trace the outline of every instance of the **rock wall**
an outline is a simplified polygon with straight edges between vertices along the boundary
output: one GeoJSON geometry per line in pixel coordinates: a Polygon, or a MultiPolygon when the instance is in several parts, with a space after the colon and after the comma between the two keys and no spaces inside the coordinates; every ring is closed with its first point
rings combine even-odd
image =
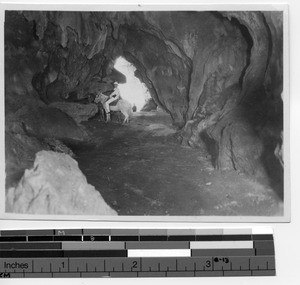
{"type": "MultiPolygon", "coordinates": [[[[283,110],[280,95],[282,91],[282,75],[283,71],[282,52],[283,43],[282,38],[282,12],[268,12],[264,13],[258,12],[222,12],[222,17],[226,17],[234,26],[238,27],[247,44],[244,54],[243,62],[244,68],[239,70],[240,78],[236,77],[228,85],[218,89],[218,85],[222,85],[222,77],[212,77],[207,79],[202,90],[199,101],[198,110],[194,115],[192,119],[188,121],[182,133],[184,143],[193,146],[205,147],[207,135],[210,143],[214,142],[214,152],[216,152],[216,167],[223,170],[228,169],[234,169],[258,177],[269,177],[271,181],[277,177],[282,177],[281,171],[273,169],[280,168],[279,161],[274,158],[274,152],[277,143],[281,141],[280,135],[282,128],[283,110]]],[[[237,54],[232,56],[234,60],[238,58],[237,54]]],[[[230,53],[225,58],[230,58],[230,53]]],[[[221,51],[227,51],[224,47],[221,51]]],[[[282,179],[280,185],[282,186],[282,179]]]]}
{"type": "MultiPolygon", "coordinates": [[[[217,83],[217,93],[237,82],[246,63],[245,51],[247,47],[239,29],[235,26],[230,24],[228,20],[208,12],[199,13],[195,12],[146,12],[142,13],[134,12],[96,13],[84,12],[80,13],[60,12],[37,12],[27,11],[18,16],[24,21],[28,21],[28,25],[34,27],[32,33],[38,46],[39,55],[42,59],[44,68],[34,74],[33,84],[41,99],[47,103],[66,100],[71,97],[78,100],[86,98],[88,93],[103,92],[103,84],[109,84],[116,80],[120,82],[125,81],[113,68],[114,60],[121,54],[138,68],[137,74],[147,86],[155,102],[169,113],[177,125],[181,127],[185,124],[186,120],[192,118],[199,107],[199,99],[208,81],[217,83]]],[[[210,94],[212,97],[216,90],[211,90],[210,94]]]]}
{"type": "MultiPolygon", "coordinates": [[[[123,56],[137,68],[136,74],[146,85],[156,105],[171,115],[175,126],[181,129],[182,142],[193,147],[206,147],[208,138],[215,146],[215,165],[221,169],[234,169],[253,175],[261,176],[273,162],[275,146],[280,139],[283,111],[280,95],[283,87],[283,39],[282,12],[237,11],[207,12],[186,11],[176,12],[68,12],[46,11],[13,11],[6,13],[5,43],[6,49],[5,56],[6,114],[16,114],[24,105],[35,106],[33,114],[40,113],[41,107],[47,113],[50,104],[82,103],[98,91],[107,92],[111,90],[113,81],[125,82],[125,77],[114,69],[114,62],[119,56],[123,56]]],[[[40,134],[38,126],[25,122],[25,129],[30,134],[40,134]]],[[[56,113],[60,125],[67,127],[71,126],[70,119],[56,113]]],[[[86,134],[73,126],[71,137],[86,139],[86,134]]],[[[51,121],[51,114],[46,120],[51,121]]]]}
{"type": "MultiPolygon", "coordinates": [[[[49,32],[52,29],[44,30],[39,28],[45,19],[40,12],[36,14],[41,16],[39,25],[34,21],[30,21],[25,17],[25,13],[18,11],[11,11],[5,13],[5,142],[6,164],[6,188],[12,186],[20,179],[24,172],[24,170],[32,167],[36,153],[44,149],[49,150],[54,149],[59,152],[73,153],[65,144],[75,144],[89,139],[87,132],[81,127],[69,116],[65,113],[48,105],[49,101],[46,96],[47,86],[54,82],[63,64],[63,56],[62,49],[56,46],[55,35],[49,32]],[[44,41],[39,37],[43,32],[47,33],[44,41]]],[[[53,98],[62,98],[57,93],[53,98]]]]}
{"type": "Polygon", "coordinates": [[[183,126],[188,104],[188,89],[190,66],[175,54],[169,51],[168,46],[159,38],[150,33],[134,29],[128,28],[125,30],[120,31],[126,34],[126,42],[124,45],[124,52],[131,55],[127,57],[137,65],[142,65],[145,72],[145,76],[151,84],[151,88],[156,91],[151,94],[157,104],[167,110],[173,119],[174,123],[183,126]]]}
{"type": "MultiPolygon", "coordinates": [[[[113,12],[109,13],[71,12],[37,12],[27,11],[20,14],[22,21],[27,21],[28,30],[32,25],[32,31],[40,56],[43,60],[44,69],[34,75],[34,85],[43,101],[48,102],[62,101],[70,97],[78,99],[86,98],[88,93],[94,93],[102,89],[104,84],[117,80],[124,82],[113,68],[114,60],[122,54],[138,68],[137,74],[148,87],[152,96],[157,104],[169,112],[175,122],[182,126],[189,120],[194,118],[199,112],[206,117],[208,111],[203,109],[218,104],[220,95],[226,88],[239,83],[243,83],[241,98],[250,96],[264,83],[266,63],[270,61],[269,50],[270,34],[280,28],[280,22],[275,29],[274,23],[267,27],[267,20],[272,23],[272,18],[281,16],[271,13],[249,12],[143,12],[113,12]],[[246,32],[252,40],[252,44],[245,37],[246,32]],[[251,44],[251,54],[249,59],[249,44],[251,44]]],[[[277,44],[277,56],[281,49],[277,44]]]]}
{"type": "Polygon", "coordinates": [[[123,54],[127,59],[135,64],[139,70],[138,75],[147,86],[156,104],[164,109],[172,116],[174,123],[181,127],[189,120],[194,117],[196,112],[205,101],[202,94],[205,88],[211,88],[205,90],[207,96],[213,105],[218,99],[220,93],[229,86],[237,83],[246,64],[246,43],[238,27],[230,25],[229,21],[208,12],[179,12],[175,14],[171,12],[146,12],[136,20],[137,25],[128,25],[121,29],[119,38],[123,43],[123,54]],[[202,96],[202,102],[199,101],[202,96]]]}
{"type": "Polygon", "coordinates": [[[61,154],[49,151],[42,151],[37,153],[35,161],[32,169],[26,170],[24,175],[17,186],[9,189],[6,198],[6,212],[29,214],[52,215],[66,215],[70,214],[75,215],[118,215],[115,211],[107,205],[101,195],[93,186],[88,184],[86,179],[80,170],[76,161],[66,154],[61,154]]]}

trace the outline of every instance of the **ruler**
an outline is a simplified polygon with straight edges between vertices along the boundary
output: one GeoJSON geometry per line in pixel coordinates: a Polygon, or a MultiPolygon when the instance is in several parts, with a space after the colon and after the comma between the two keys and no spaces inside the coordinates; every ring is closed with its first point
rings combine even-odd
{"type": "Polygon", "coordinates": [[[272,233],[258,233],[251,229],[133,229],[46,229],[44,230],[8,230],[0,232],[0,278],[74,278],[123,277],[186,277],[229,276],[276,276],[274,241],[272,233]]]}

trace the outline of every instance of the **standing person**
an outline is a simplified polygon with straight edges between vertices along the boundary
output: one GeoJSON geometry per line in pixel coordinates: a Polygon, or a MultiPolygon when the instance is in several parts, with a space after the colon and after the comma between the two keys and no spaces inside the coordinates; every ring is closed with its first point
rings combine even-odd
{"type": "Polygon", "coordinates": [[[109,107],[110,103],[114,102],[115,101],[116,101],[121,98],[121,96],[120,91],[118,87],[118,83],[116,82],[114,82],[114,91],[109,95],[109,99],[104,103],[104,108],[106,112],[107,116],[107,121],[111,120],[110,119],[110,111],[109,107]]]}
{"type": "Polygon", "coordinates": [[[135,112],[137,111],[137,108],[135,104],[134,104],[132,108],[132,111],[135,112]]]}

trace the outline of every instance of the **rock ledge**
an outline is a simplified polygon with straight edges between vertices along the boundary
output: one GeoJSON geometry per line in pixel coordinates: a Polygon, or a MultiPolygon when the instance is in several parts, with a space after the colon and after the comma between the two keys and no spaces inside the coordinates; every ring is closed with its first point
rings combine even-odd
{"type": "Polygon", "coordinates": [[[62,153],[58,153],[50,151],[41,151],[36,154],[36,158],[32,169],[26,170],[22,178],[16,188],[9,188],[6,198],[6,212],[33,214],[88,215],[117,215],[117,213],[107,205],[101,195],[93,186],[88,184],[86,178],[80,170],[77,162],[68,155],[62,153]]]}

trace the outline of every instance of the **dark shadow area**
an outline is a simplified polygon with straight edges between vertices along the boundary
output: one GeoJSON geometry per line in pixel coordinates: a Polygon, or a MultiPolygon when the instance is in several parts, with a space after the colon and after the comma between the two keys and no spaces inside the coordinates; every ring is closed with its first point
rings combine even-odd
{"type": "Polygon", "coordinates": [[[281,165],[279,161],[275,156],[273,151],[276,147],[276,141],[270,139],[265,141],[264,142],[264,151],[261,158],[262,162],[264,165],[269,178],[269,183],[272,188],[278,196],[283,202],[284,198],[284,170],[281,165]]]}
{"type": "Polygon", "coordinates": [[[259,138],[263,146],[263,151],[260,158],[262,164],[267,174],[270,186],[282,201],[284,198],[284,171],[278,159],[274,154],[277,144],[282,144],[281,133],[283,129],[283,105],[282,101],[278,101],[272,100],[266,96],[265,92],[262,90],[254,95],[245,102],[244,101],[240,111],[244,120],[251,126],[254,133],[253,134],[259,138]]]}
{"type": "Polygon", "coordinates": [[[218,150],[217,142],[216,144],[215,140],[208,136],[206,132],[202,132],[200,135],[201,140],[205,143],[206,149],[209,154],[211,157],[211,162],[214,168],[216,168],[217,164],[218,150]]]}
{"type": "Polygon", "coordinates": [[[238,20],[234,18],[233,18],[231,22],[237,26],[238,26],[243,36],[247,43],[247,49],[246,53],[247,55],[246,60],[246,64],[242,72],[240,77],[239,82],[241,84],[243,83],[243,79],[245,75],[246,71],[250,64],[251,56],[251,50],[253,46],[253,41],[248,29],[247,28],[245,25],[240,24],[238,20]]]}
{"type": "Polygon", "coordinates": [[[283,103],[280,98],[279,100],[268,101],[272,103],[272,104],[265,105],[265,112],[264,123],[259,130],[260,137],[263,142],[264,146],[264,151],[261,158],[263,164],[270,180],[270,184],[277,194],[283,201],[284,197],[284,170],[274,152],[277,146],[278,145],[282,145],[281,131],[283,130],[283,103]]]}
{"type": "Polygon", "coordinates": [[[9,171],[12,172],[6,175],[5,188],[6,190],[10,188],[11,187],[16,187],[16,186],[24,174],[25,170],[21,171],[22,170],[16,170],[15,172],[9,171]]]}

